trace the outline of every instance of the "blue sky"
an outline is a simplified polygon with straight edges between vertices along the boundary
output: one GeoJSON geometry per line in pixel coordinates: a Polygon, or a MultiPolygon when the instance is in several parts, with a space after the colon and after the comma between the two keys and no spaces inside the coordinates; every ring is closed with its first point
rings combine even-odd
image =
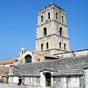
{"type": "MultiPolygon", "coordinates": [[[[36,31],[37,21],[37,14],[39,10],[48,5],[49,5],[51,0],[0,0],[0,59],[12,58],[17,56],[19,53],[20,48],[22,48],[34,50],[35,48],[36,31]]],[[[53,2],[54,3],[62,8],[66,11],[67,19],[68,28],[69,32],[70,42],[71,50],[77,50],[84,49],[88,48],[88,26],[87,28],[88,22],[88,0],[82,1],[84,0],[52,0],[53,2]]]]}

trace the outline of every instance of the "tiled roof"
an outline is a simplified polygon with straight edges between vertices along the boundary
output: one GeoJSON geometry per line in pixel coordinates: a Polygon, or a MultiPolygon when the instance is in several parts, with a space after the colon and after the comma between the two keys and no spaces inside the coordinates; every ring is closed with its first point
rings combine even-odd
{"type": "MultiPolygon", "coordinates": [[[[17,58],[19,58],[19,56],[15,58],[12,58],[4,60],[0,60],[0,65],[12,64],[13,63],[17,61],[17,58]]],[[[57,58],[59,58],[53,55],[47,54],[43,52],[39,51],[30,51],[33,53],[44,57],[57,58]]]]}
{"type": "Polygon", "coordinates": [[[37,54],[41,56],[45,56],[45,53],[44,53],[40,51],[33,51],[34,54],[37,54]]]}
{"type": "Polygon", "coordinates": [[[0,65],[11,64],[17,61],[17,59],[15,58],[10,58],[12,59],[0,60],[0,65]]]}
{"type": "Polygon", "coordinates": [[[40,71],[44,70],[47,69],[45,70],[50,70],[56,73],[53,75],[59,75],[57,76],[66,75],[83,75],[83,69],[86,67],[88,67],[88,57],[81,57],[79,58],[66,58],[53,60],[45,62],[33,63],[32,63],[21,65],[15,66],[20,69],[18,69],[18,70],[14,72],[14,75],[23,76],[28,76],[26,75],[30,76],[37,75],[39,76],[40,75],[40,71]]]}
{"type": "Polygon", "coordinates": [[[59,58],[54,55],[49,54],[39,51],[33,51],[34,54],[37,54],[44,57],[48,57],[55,58],[59,58]]]}

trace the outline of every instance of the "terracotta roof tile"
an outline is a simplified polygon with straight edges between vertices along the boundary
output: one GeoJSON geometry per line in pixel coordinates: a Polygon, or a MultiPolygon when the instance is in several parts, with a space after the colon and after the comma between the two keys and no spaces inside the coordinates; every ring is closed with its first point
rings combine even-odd
{"type": "Polygon", "coordinates": [[[10,64],[16,62],[18,60],[15,58],[10,58],[12,59],[0,60],[0,65],[10,64]]]}
{"type": "Polygon", "coordinates": [[[57,57],[56,56],[51,54],[47,54],[43,52],[39,51],[33,51],[34,54],[37,54],[44,57],[48,57],[55,58],[59,58],[57,57]]]}

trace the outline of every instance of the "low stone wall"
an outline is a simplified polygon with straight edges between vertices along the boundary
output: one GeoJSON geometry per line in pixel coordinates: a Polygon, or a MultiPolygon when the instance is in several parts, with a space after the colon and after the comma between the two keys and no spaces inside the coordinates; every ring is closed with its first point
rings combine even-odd
{"type": "Polygon", "coordinates": [[[13,84],[10,84],[0,83],[0,88],[40,88],[42,87],[34,86],[21,86],[13,84]]]}
{"type": "Polygon", "coordinates": [[[52,88],[80,88],[80,78],[78,77],[54,77],[53,79],[53,83],[52,88]]]}
{"type": "Polygon", "coordinates": [[[83,50],[73,51],[66,53],[62,54],[64,53],[60,54],[55,55],[63,58],[67,58],[78,57],[83,57],[88,56],[88,49],[83,50]]]}
{"type": "Polygon", "coordinates": [[[0,88],[28,88],[24,86],[21,86],[13,84],[8,84],[0,83],[0,88]]]}

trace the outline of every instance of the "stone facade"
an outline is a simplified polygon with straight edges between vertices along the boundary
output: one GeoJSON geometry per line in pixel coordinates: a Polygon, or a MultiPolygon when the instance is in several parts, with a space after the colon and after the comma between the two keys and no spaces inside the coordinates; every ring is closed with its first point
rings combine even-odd
{"type": "Polygon", "coordinates": [[[88,56],[88,49],[83,49],[85,50],[78,50],[65,53],[61,53],[59,54],[60,53],[56,54],[54,55],[62,58],[70,58],[79,57],[83,57],[88,56]]]}
{"type": "Polygon", "coordinates": [[[53,88],[80,88],[80,78],[78,77],[54,77],[53,80],[53,88]]]}
{"type": "Polygon", "coordinates": [[[58,7],[53,4],[49,5],[48,7],[44,8],[43,9],[39,11],[38,16],[38,23],[37,30],[36,45],[36,50],[41,51],[43,51],[51,54],[62,53],[60,52],[70,51],[70,47],[68,33],[68,29],[66,21],[66,15],[64,10],[58,7]]]}
{"type": "MultiPolygon", "coordinates": [[[[46,87],[44,84],[44,83],[43,79],[42,81],[40,81],[40,77],[36,77],[38,76],[34,77],[25,77],[23,78],[24,82],[25,87],[26,86],[30,86],[35,88],[39,87],[37,88],[81,88],[80,85],[81,87],[80,82],[80,77],[61,77],[57,76],[51,77],[52,82],[51,80],[51,86],[50,87],[46,87]],[[40,84],[41,82],[42,84],[43,85],[40,84]]],[[[11,83],[17,84],[18,82],[19,77],[18,79],[18,77],[14,77],[11,83]]],[[[87,87],[88,86],[84,87],[87,88],[87,87]]]]}
{"type": "Polygon", "coordinates": [[[85,80],[84,78],[85,81],[84,88],[88,88],[88,68],[84,70],[84,74],[85,80]]]}

